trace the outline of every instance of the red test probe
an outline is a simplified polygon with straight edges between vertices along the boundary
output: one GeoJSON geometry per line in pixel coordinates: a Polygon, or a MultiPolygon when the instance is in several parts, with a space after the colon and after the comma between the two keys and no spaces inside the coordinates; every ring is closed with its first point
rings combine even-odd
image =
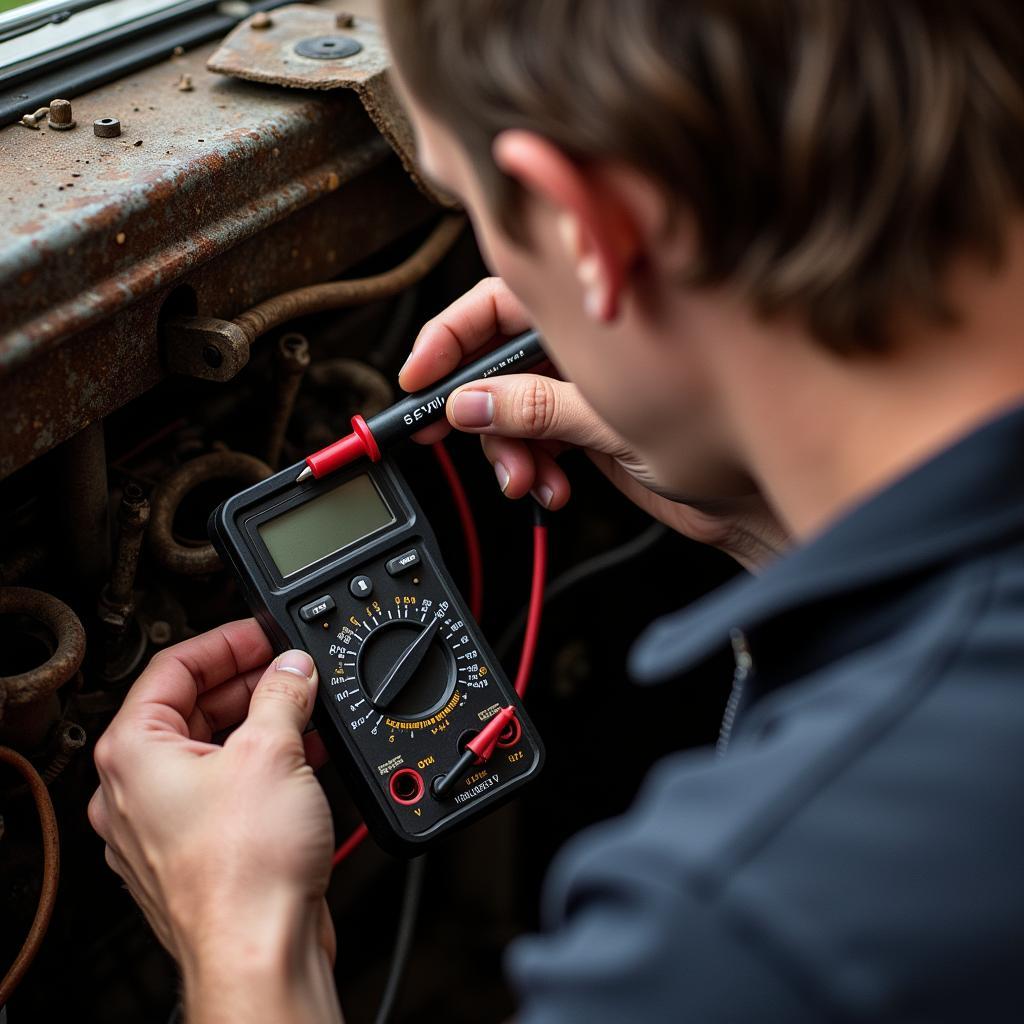
{"type": "Polygon", "coordinates": [[[537,331],[530,331],[511,340],[481,358],[462,367],[429,388],[410,394],[397,403],[367,420],[357,414],[350,420],[354,432],[305,458],[306,466],[297,477],[298,483],[313,478],[318,479],[364,456],[375,462],[380,460],[384,449],[443,418],[448,397],[458,388],[474,381],[525,370],[545,360],[546,356],[537,331]]]}

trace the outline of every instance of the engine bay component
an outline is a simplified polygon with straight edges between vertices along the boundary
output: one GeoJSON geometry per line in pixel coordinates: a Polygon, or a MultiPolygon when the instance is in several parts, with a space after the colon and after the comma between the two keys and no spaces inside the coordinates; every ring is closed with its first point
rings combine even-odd
{"type": "Polygon", "coordinates": [[[165,363],[170,371],[206,380],[221,381],[231,380],[248,363],[251,338],[235,323],[210,317],[191,316],[168,320],[161,327],[161,337],[165,363]]]}
{"type": "Polygon", "coordinates": [[[251,339],[258,338],[275,327],[301,316],[365,304],[394,296],[422,279],[449,251],[465,229],[466,221],[462,216],[449,216],[443,218],[419,248],[402,263],[390,270],[366,278],[336,281],[306,287],[274,296],[235,318],[234,322],[251,339]]]}
{"type": "Polygon", "coordinates": [[[286,333],[279,339],[275,353],[276,378],[267,444],[266,462],[273,469],[278,469],[287,426],[290,420],[301,383],[311,361],[308,340],[298,333],[286,333]]]}
{"type": "Polygon", "coordinates": [[[130,482],[124,488],[118,514],[118,537],[110,577],[100,593],[97,612],[104,629],[104,652],[102,677],[106,683],[116,682],[129,676],[144,657],[147,639],[135,617],[135,581],[143,539],[150,515],[149,502],[137,484],[130,482]]]}
{"type": "Polygon", "coordinates": [[[57,821],[52,801],[45,782],[27,759],[13,750],[0,746],[0,761],[16,769],[22,775],[35,801],[39,817],[43,849],[43,878],[39,901],[29,932],[14,961],[0,981],[0,1008],[5,1008],[9,998],[34,960],[49,926],[56,900],[59,875],[60,846],[57,821]]]}
{"type": "Polygon", "coordinates": [[[6,728],[15,709],[28,707],[47,701],[59,689],[71,681],[82,665],[86,648],[86,635],[80,619],[64,602],[46,592],[24,587],[0,587],[0,615],[6,622],[5,634],[0,636],[0,666],[4,667],[0,680],[0,690],[3,694],[3,714],[0,720],[6,728]]]}
{"type": "Polygon", "coordinates": [[[207,541],[186,543],[175,535],[174,521],[180,505],[187,494],[200,485],[215,480],[241,485],[255,484],[271,476],[271,468],[253,456],[238,452],[222,451],[200,456],[186,463],[163,480],[153,495],[149,536],[150,547],[159,562],[171,572],[194,576],[215,572],[222,568],[222,563],[212,544],[207,541]]]}
{"type": "Polygon", "coordinates": [[[301,316],[366,304],[396,295],[418,281],[438,263],[454,244],[466,225],[461,216],[444,217],[419,248],[403,262],[390,270],[365,278],[335,281],[306,287],[274,296],[230,321],[191,316],[174,318],[164,324],[162,334],[166,363],[170,370],[206,380],[225,381],[232,379],[249,362],[251,345],[255,340],[275,327],[301,316]]]}

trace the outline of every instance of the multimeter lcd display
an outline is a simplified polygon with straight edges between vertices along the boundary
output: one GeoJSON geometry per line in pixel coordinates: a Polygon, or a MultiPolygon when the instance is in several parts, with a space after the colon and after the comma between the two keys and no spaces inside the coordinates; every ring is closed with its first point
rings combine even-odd
{"type": "Polygon", "coordinates": [[[334,553],[395,522],[395,518],[370,478],[363,474],[326,493],[256,527],[262,540],[282,577],[286,577],[334,553]]]}

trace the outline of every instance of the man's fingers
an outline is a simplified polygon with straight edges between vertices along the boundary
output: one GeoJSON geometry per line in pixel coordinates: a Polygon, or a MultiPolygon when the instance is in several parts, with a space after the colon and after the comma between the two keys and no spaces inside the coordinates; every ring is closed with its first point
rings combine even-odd
{"type": "Polygon", "coordinates": [[[550,452],[546,451],[542,443],[530,442],[515,438],[484,435],[481,439],[484,454],[494,469],[497,483],[505,496],[512,499],[521,498],[531,492],[538,502],[548,509],[557,510],[569,500],[571,489],[569,479],[550,452]]]}
{"type": "Polygon", "coordinates": [[[102,787],[98,787],[87,807],[87,817],[93,829],[105,842],[110,843],[112,834],[111,825],[102,787]]]}
{"type": "Polygon", "coordinates": [[[426,445],[430,445],[444,439],[451,431],[450,425],[446,421],[441,420],[412,435],[412,440],[419,444],[426,445]]]}
{"type": "Polygon", "coordinates": [[[486,278],[421,328],[411,353],[399,376],[400,387],[409,392],[426,387],[457,368],[467,356],[502,336],[513,336],[526,330],[531,324],[520,302],[499,278],[486,278]]]}
{"type": "Polygon", "coordinates": [[[335,964],[337,951],[336,933],[328,904],[325,898],[321,903],[320,909],[319,928],[320,943],[327,955],[332,968],[335,964]]]}
{"type": "Polygon", "coordinates": [[[184,734],[188,733],[187,723],[199,695],[238,675],[265,664],[272,655],[270,643],[254,618],[229,623],[160,652],[130,690],[119,715],[133,717],[140,713],[171,726],[184,734]]]}
{"type": "Polygon", "coordinates": [[[622,442],[598,416],[580,395],[575,385],[538,374],[520,374],[466,385],[455,391],[447,403],[446,412],[450,424],[463,432],[482,433],[535,440],[556,440],[577,446],[612,452],[622,448],[622,442]]]}
{"type": "Polygon", "coordinates": [[[301,741],[301,734],[312,713],[316,688],[317,674],[312,658],[305,651],[291,650],[282,654],[270,665],[253,692],[246,722],[235,735],[250,727],[294,732],[296,740],[301,741]]]}
{"type": "Polygon", "coordinates": [[[195,738],[207,742],[216,734],[235,726],[246,718],[252,694],[264,671],[263,665],[242,674],[200,695],[197,705],[189,719],[190,734],[195,738]]]}

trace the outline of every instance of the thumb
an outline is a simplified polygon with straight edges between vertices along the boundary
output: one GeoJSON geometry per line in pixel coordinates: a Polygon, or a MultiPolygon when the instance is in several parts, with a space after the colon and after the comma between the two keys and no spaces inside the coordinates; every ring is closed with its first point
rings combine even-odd
{"type": "Polygon", "coordinates": [[[454,392],[447,404],[447,416],[452,426],[466,432],[539,440],[553,440],[610,453],[621,451],[623,443],[583,398],[574,384],[535,374],[521,374],[465,385],[454,392]]]}
{"type": "Polygon", "coordinates": [[[246,723],[263,728],[292,730],[298,738],[312,714],[317,684],[317,673],[312,659],[308,653],[298,650],[289,650],[277,657],[268,668],[253,691],[246,723]]]}

